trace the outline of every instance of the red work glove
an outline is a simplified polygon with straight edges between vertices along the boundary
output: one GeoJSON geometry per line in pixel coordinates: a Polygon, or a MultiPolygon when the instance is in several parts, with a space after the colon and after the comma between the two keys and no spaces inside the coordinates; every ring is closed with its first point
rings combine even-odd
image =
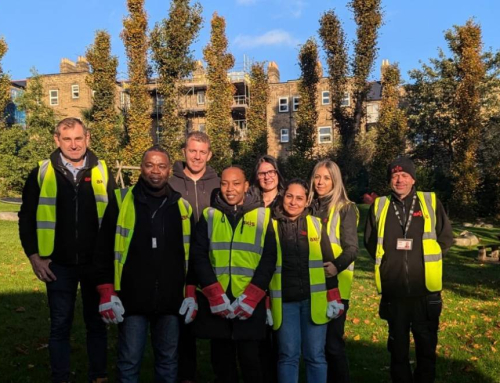
{"type": "Polygon", "coordinates": [[[99,312],[104,322],[108,324],[112,323],[117,324],[123,321],[123,315],[125,311],[121,301],[115,292],[113,284],[103,284],[97,286],[97,290],[100,295],[100,299],[99,312]]]}
{"type": "Polygon", "coordinates": [[[230,302],[221,285],[219,282],[217,282],[202,289],[203,294],[206,296],[209,302],[212,314],[218,315],[226,318],[232,314],[233,310],[231,306],[230,302]]]}
{"type": "Polygon", "coordinates": [[[272,313],[270,307],[270,297],[268,296],[266,296],[266,303],[265,301],[266,307],[266,324],[270,326],[273,326],[273,320],[272,313]]]}
{"type": "Polygon", "coordinates": [[[178,314],[185,315],[185,323],[187,324],[192,322],[195,318],[197,314],[198,308],[197,300],[196,295],[196,286],[192,285],[186,285],[185,290],[185,297],[183,301],[180,309],[178,314]]]}
{"type": "Polygon", "coordinates": [[[232,304],[234,312],[234,316],[242,320],[248,319],[253,313],[255,308],[260,301],[265,295],[265,291],[261,289],[254,284],[250,283],[245,290],[232,304]]]}
{"type": "Polygon", "coordinates": [[[328,303],[327,310],[327,317],[333,319],[340,317],[344,312],[344,305],[341,300],[340,293],[338,287],[327,291],[327,299],[328,303]]]}

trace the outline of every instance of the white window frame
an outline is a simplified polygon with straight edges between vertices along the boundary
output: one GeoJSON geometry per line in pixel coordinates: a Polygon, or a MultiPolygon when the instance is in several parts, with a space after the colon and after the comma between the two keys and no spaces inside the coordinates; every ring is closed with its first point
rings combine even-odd
{"type": "Polygon", "coordinates": [[[322,91],[321,100],[321,104],[324,105],[329,105],[330,103],[330,92],[328,91],[322,91]]]}
{"type": "Polygon", "coordinates": [[[282,113],[289,112],[288,97],[279,97],[278,100],[278,112],[282,113]],[[285,101],[283,104],[282,101],[285,101]]]}
{"type": "Polygon", "coordinates": [[[49,103],[51,106],[55,106],[59,105],[58,101],[59,99],[58,94],[58,90],[54,89],[50,89],[52,90],[49,90],[49,103]],[[54,96],[52,92],[55,92],[55,94],[54,96]]]}
{"type": "Polygon", "coordinates": [[[350,93],[345,91],[344,96],[341,101],[341,106],[344,107],[349,107],[351,102],[350,93]]]}
{"type": "Polygon", "coordinates": [[[205,133],[206,131],[206,124],[204,123],[199,123],[198,126],[198,131],[205,133]]]}
{"type": "Polygon", "coordinates": [[[299,107],[300,100],[300,96],[294,96],[292,100],[292,109],[293,111],[297,111],[299,107]]]}
{"type": "Polygon", "coordinates": [[[79,85],[75,84],[76,85],[71,85],[71,91],[72,99],[79,99],[79,85]]]}
{"type": "Polygon", "coordinates": [[[280,142],[283,143],[288,143],[290,138],[289,133],[290,132],[288,128],[283,128],[281,129],[280,130],[280,142]]]}
{"type": "Polygon", "coordinates": [[[204,105],[206,101],[205,95],[205,91],[198,91],[197,94],[197,104],[200,105],[204,105]]]}
{"type": "Polygon", "coordinates": [[[321,126],[317,128],[318,142],[320,144],[328,144],[333,142],[333,136],[332,127],[330,126],[321,126]],[[327,141],[322,141],[321,138],[326,136],[328,136],[331,138],[327,141]],[[321,133],[321,129],[327,129],[325,128],[329,129],[329,133],[321,133]]]}

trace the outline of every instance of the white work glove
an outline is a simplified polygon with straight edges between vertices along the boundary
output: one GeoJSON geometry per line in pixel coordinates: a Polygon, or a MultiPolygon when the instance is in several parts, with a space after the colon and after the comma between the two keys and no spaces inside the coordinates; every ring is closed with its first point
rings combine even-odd
{"type": "Polygon", "coordinates": [[[107,324],[117,324],[123,322],[123,315],[125,311],[121,301],[115,292],[112,284],[105,284],[97,286],[97,290],[101,296],[99,308],[99,312],[103,320],[107,324]]]}
{"type": "Polygon", "coordinates": [[[179,313],[181,315],[185,315],[185,323],[188,324],[192,322],[195,318],[198,310],[198,306],[196,296],[196,286],[192,285],[187,285],[185,289],[185,298],[182,303],[179,313]]]}

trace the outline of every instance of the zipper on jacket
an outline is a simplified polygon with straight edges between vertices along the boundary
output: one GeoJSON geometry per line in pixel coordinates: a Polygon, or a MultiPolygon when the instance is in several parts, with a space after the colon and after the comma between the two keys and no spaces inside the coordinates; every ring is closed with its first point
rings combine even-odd
{"type": "Polygon", "coordinates": [[[196,204],[196,217],[198,217],[200,216],[199,213],[198,199],[197,192],[197,181],[194,181],[195,200],[196,204]]]}
{"type": "Polygon", "coordinates": [[[79,255],[78,248],[79,250],[78,241],[79,234],[78,229],[78,213],[79,211],[78,206],[79,200],[78,202],[78,197],[79,183],[76,183],[74,188],[75,194],[75,233],[76,261],[77,266],[79,262],[79,255]]]}

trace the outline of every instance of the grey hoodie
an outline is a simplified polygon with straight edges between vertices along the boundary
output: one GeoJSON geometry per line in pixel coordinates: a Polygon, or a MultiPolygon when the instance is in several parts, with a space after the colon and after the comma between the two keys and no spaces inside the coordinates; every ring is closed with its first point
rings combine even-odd
{"type": "Polygon", "coordinates": [[[176,161],[173,168],[173,175],[168,182],[173,189],[181,194],[183,198],[189,202],[193,210],[193,215],[197,223],[205,208],[210,206],[213,196],[214,190],[220,188],[220,179],[214,169],[209,166],[207,166],[205,173],[199,180],[195,181],[190,178],[184,173],[185,163],[181,161],[176,161]]]}

